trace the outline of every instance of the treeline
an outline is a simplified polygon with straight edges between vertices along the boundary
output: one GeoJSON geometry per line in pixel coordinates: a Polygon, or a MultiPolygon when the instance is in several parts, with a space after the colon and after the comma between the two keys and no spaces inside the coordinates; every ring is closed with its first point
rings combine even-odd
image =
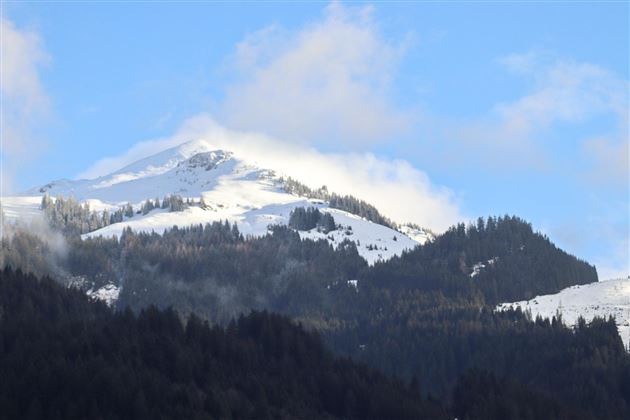
{"type": "Polygon", "coordinates": [[[371,221],[391,228],[396,230],[396,224],[386,217],[382,215],[373,205],[349,195],[341,195],[328,192],[326,185],[320,188],[315,190],[289,177],[290,178],[281,178],[281,182],[286,192],[300,196],[327,201],[330,207],[342,210],[359,216],[371,221]]]}
{"type": "Polygon", "coordinates": [[[263,312],[255,312],[231,322],[225,328],[209,325],[193,315],[184,324],[173,310],[161,311],[151,307],[135,315],[129,311],[114,313],[75,290],[62,288],[49,281],[6,269],[0,273],[0,414],[5,419],[38,419],[123,418],[144,419],[179,418],[251,418],[260,419],[291,418],[390,418],[439,419],[448,417],[438,403],[422,399],[417,389],[347,360],[333,357],[316,335],[307,332],[284,317],[263,312]]]}
{"type": "Polygon", "coordinates": [[[337,229],[337,227],[333,216],[327,212],[321,212],[318,208],[314,207],[305,208],[301,207],[296,207],[290,214],[288,225],[290,227],[297,230],[306,231],[316,228],[324,233],[328,233],[337,229]]]}

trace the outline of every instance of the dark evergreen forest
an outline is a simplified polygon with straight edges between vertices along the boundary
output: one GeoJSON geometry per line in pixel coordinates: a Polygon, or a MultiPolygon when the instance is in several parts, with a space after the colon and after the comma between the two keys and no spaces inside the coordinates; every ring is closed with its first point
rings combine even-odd
{"type": "Polygon", "coordinates": [[[325,233],[335,230],[337,227],[334,218],[330,213],[324,212],[320,212],[318,208],[312,207],[307,208],[299,207],[291,211],[288,225],[289,227],[298,230],[307,231],[316,228],[325,233]]]}
{"type": "Polygon", "coordinates": [[[128,310],[115,313],[100,303],[88,301],[87,297],[75,289],[63,288],[46,278],[40,280],[30,275],[4,270],[0,275],[0,418],[29,419],[129,418],[134,419],[250,418],[258,419],[298,418],[445,418],[445,413],[438,403],[423,399],[417,389],[347,359],[335,358],[317,336],[290,322],[289,318],[264,312],[254,312],[232,321],[224,327],[212,326],[193,315],[184,324],[174,311],[149,307],[135,314],[128,310]]]}
{"type": "MultiPolygon", "coordinates": [[[[3,241],[3,263],[41,275],[53,275],[59,282],[85,290],[111,283],[122,287],[115,314],[98,305],[111,318],[140,321],[151,314],[177,319],[181,326],[190,318],[209,323],[209,331],[230,331],[242,314],[259,311],[243,319],[271,317],[299,329],[309,344],[315,331],[335,354],[348,357],[396,377],[424,397],[410,398],[420,404],[415,413],[440,418],[442,412],[451,418],[630,418],[630,360],[612,319],[581,322],[575,330],[565,327],[559,319],[541,320],[519,311],[495,312],[496,303],[527,299],[540,294],[554,293],[565,287],[597,281],[596,268],[560,250],[520,218],[509,216],[479,220],[474,226],[457,225],[433,241],[385,262],[369,267],[350,241],[335,249],[326,241],[303,240],[289,227],[271,226],[269,235],[258,238],[243,237],[234,225],[220,223],[182,228],[174,227],[163,235],[126,231],[119,239],[67,237],[67,246],[61,257],[53,245],[19,230],[3,241]],[[276,312],[302,324],[299,328],[262,311],[276,312]],[[482,271],[474,268],[484,262],[482,271]]],[[[347,409],[313,411],[287,411],[300,417],[353,416],[347,409]]],[[[311,209],[296,213],[296,229],[322,220],[311,209]]],[[[288,408],[269,405],[273,417],[282,416],[288,408]]],[[[354,390],[348,406],[357,406],[359,397],[354,390]]]]}

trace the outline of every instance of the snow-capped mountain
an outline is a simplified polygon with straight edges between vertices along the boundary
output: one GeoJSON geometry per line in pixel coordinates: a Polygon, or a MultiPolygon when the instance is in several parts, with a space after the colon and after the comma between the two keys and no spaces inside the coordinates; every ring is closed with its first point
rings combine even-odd
{"type": "Polygon", "coordinates": [[[333,216],[338,229],[324,234],[316,229],[299,232],[303,238],[324,239],[336,246],[346,239],[355,242],[360,254],[370,263],[389,258],[428,240],[432,235],[423,229],[407,226],[398,231],[336,208],[331,208],[327,202],[286,192],[281,176],[271,168],[262,168],[254,161],[244,159],[229,151],[217,149],[205,141],[199,140],[183,144],[142,159],[107,175],[88,180],[58,180],[30,190],[20,197],[6,197],[2,199],[6,217],[27,212],[32,215],[37,212],[41,195],[72,197],[82,202],[88,202],[91,209],[113,211],[128,203],[137,211],[145,200],[177,195],[198,204],[176,212],[156,208],[147,214],[137,214],[122,221],[88,233],[83,237],[120,235],[127,226],[137,231],[154,231],[160,233],[174,225],[183,226],[226,220],[237,224],[242,234],[255,236],[267,234],[269,224],[287,224],[291,211],[297,207],[316,207],[333,216]]]}
{"type": "Polygon", "coordinates": [[[498,310],[520,307],[524,310],[530,310],[533,317],[539,315],[545,318],[551,318],[558,312],[562,314],[562,318],[567,325],[574,325],[580,316],[589,321],[596,316],[605,317],[614,316],[621,337],[626,347],[630,345],[630,278],[601,281],[585,285],[572,286],[552,295],[538,296],[530,300],[511,303],[505,303],[498,306],[498,310]]]}

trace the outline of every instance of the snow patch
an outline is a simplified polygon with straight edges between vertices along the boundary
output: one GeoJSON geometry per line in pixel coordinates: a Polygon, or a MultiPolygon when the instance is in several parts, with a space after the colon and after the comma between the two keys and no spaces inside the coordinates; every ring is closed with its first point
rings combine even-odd
{"type": "Polygon", "coordinates": [[[569,287],[556,294],[538,296],[530,300],[510,303],[504,303],[497,306],[497,310],[502,310],[519,307],[523,310],[530,310],[533,317],[539,315],[545,318],[550,318],[556,315],[556,312],[561,312],[563,321],[568,325],[575,325],[580,316],[589,321],[597,316],[602,317],[614,316],[621,337],[626,347],[630,346],[630,278],[623,279],[609,280],[583,285],[569,287]]]}
{"type": "Polygon", "coordinates": [[[407,225],[403,225],[398,228],[401,233],[415,241],[421,244],[425,244],[426,242],[434,239],[434,235],[430,231],[420,228],[413,226],[407,225]]]}
{"type": "Polygon", "coordinates": [[[109,307],[113,307],[118,299],[120,292],[120,287],[112,284],[108,284],[96,290],[90,288],[86,293],[89,297],[100,300],[106,303],[109,307]]]}
{"type": "Polygon", "coordinates": [[[481,270],[486,268],[487,266],[491,266],[495,264],[498,259],[498,257],[494,257],[494,258],[488,260],[484,262],[479,262],[473,265],[472,269],[473,271],[468,275],[472,278],[480,274],[481,270]]]}
{"type": "Polygon", "coordinates": [[[389,259],[396,255],[401,255],[403,251],[410,250],[416,247],[419,243],[403,234],[387,227],[370,221],[338,209],[326,208],[321,206],[320,211],[329,212],[333,217],[336,224],[343,228],[326,233],[320,232],[316,229],[299,232],[301,239],[324,239],[336,247],[346,240],[354,242],[360,255],[371,265],[377,262],[389,259]]]}

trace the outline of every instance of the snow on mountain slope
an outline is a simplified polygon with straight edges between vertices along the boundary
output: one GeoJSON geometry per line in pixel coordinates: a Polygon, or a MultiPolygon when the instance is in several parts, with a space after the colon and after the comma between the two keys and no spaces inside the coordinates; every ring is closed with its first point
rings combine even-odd
{"type": "Polygon", "coordinates": [[[237,223],[242,234],[257,236],[267,234],[269,224],[287,224],[293,208],[314,206],[325,212],[330,212],[342,229],[324,234],[316,231],[300,232],[301,238],[324,239],[336,246],[346,238],[356,243],[360,254],[371,264],[380,259],[387,259],[430,239],[430,234],[420,229],[409,227],[402,233],[359,217],[341,210],[329,208],[325,202],[289,194],[284,190],[279,177],[273,170],[260,168],[256,162],[244,160],[228,151],[218,150],[204,140],[189,142],[142,159],[110,174],[91,180],[59,180],[28,191],[26,197],[12,198],[13,202],[28,201],[30,211],[38,211],[34,203],[38,204],[42,195],[72,197],[83,202],[88,202],[93,210],[112,210],[129,202],[137,211],[145,200],[174,195],[189,198],[199,204],[178,212],[156,209],[144,215],[137,214],[120,222],[89,233],[83,237],[120,235],[127,226],[137,231],[154,231],[160,233],[175,225],[182,226],[227,220],[232,223],[237,223]],[[201,197],[206,206],[199,205],[201,197]]]}
{"type": "Polygon", "coordinates": [[[435,237],[433,233],[425,229],[420,228],[415,226],[407,225],[403,225],[399,227],[399,231],[405,235],[419,243],[423,244],[428,241],[433,240],[435,237]]]}
{"type": "Polygon", "coordinates": [[[78,200],[96,199],[108,204],[117,205],[129,202],[133,205],[139,205],[143,200],[175,194],[185,197],[199,197],[202,191],[211,191],[221,177],[233,173],[256,172],[253,167],[242,161],[232,158],[229,152],[218,150],[205,150],[200,141],[196,148],[186,147],[179,147],[162,152],[154,157],[144,159],[111,174],[94,179],[73,181],[65,180],[56,181],[39,188],[28,191],[28,195],[40,195],[47,192],[50,196],[73,197],[78,200]],[[140,161],[146,166],[141,166],[140,161]]]}
{"type": "Polygon", "coordinates": [[[626,347],[630,345],[630,278],[603,281],[579,286],[573,286],[551,295],[538,296],[530,300],[511,303],[505,303],[498,306],[498,310],[520,307],[524,310],[529,309],[534,317],[538,315],[549,318],[555,315],[558,310],[561,314],[566,325],[574,325],[580,316],[584,317],[587,321],[596,316],[607,317],[611,315],[615,317],[620,335],[626,347]]]}
{"type": "Polygon", "coordinates": [[[328,233],[318,232],[316,228],[307,232],[300,232],[301,238],[321,239],[325,239],[336,246],[347,238],[357,244],[357,248],[360,255],[367,260],[370,265],[379,260],[387,260],[395,255],[399,255],[405,250],[414,248],[418,242],[401,233],[384,226],[367,221],[357,216],[338,209],[321,209],[330,213],[335,220],[336,224],[341,225],[342,228],[328,233]]]}

